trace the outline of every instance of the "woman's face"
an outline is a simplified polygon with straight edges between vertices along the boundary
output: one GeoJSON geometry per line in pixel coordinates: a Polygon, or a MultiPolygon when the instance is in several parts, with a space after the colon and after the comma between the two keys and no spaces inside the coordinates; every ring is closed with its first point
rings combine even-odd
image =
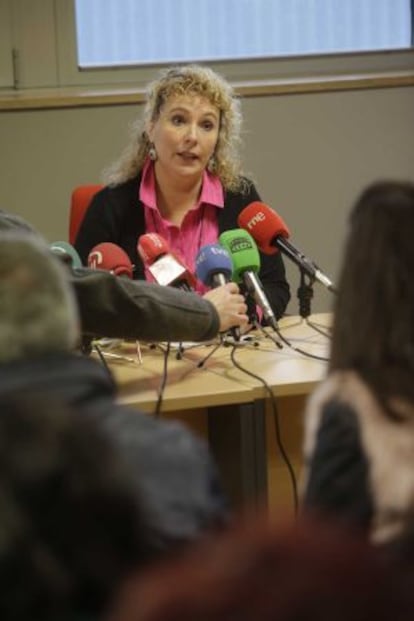
{"type": "Polygon", "coordinates": [[[158,119],[151,124],[148,133],[149,139],[154,144],[157,154],[156,168],[162,171],[169,176],[197,178],[201,176],[215,150],[219,134],[220,114],[218,108],[211,104],[206,98],[195,95],[176,95],[169,98],[162,107],[158,119]]]}

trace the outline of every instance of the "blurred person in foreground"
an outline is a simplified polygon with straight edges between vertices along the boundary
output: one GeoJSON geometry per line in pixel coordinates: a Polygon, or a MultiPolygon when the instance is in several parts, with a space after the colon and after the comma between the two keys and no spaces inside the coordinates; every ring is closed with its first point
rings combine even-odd
{"type": "Polygon", "coordinates": [[[120,455],[115,450],[108,438],[90,418],[47,394],[26,392],[12,397],[0,397],[0,617],[5,621],[96,619],[109,606],[114,593],[124,579],[134,570],[151,562],[153,555],[144,509],[138,499],[120,455]]]}
{"type": "Polygon", "coordinates": [[[149,569],[145,574],[129,578],[120,591],[111,612],[105,617],[105,621],[378,621],[409,621],[412,617],[413,594],[400,571],[390,562],[379,556],[366,541],[354,537],[348,532],[321,521],[302,518],[294,522],[274,523],[253,519],[194,547],[182,558],[149,569]]]}
{"type": "Polygon", "coordinates": [[[414,513],[414,288],[412,282],[414,271],[414,183],[401,181],[381,181],[368,186],[359,197],[351,213],[337,300],[335,305],[331,356],[328,376],[311,397],[305,415],[305,452],[306,468],[303,486],[303,506],[305,510],[318,511],[361,531],[374,543],[392,549],[410,531],[414,513]]]}
{"type": "MultiPolygon", "coordinates": [[[[243,175],[240,156],[241,128],[242,119],[240,101],[235,95],[231,86],[223,77],[208,67],[189,65],[165,69],[148,87],[143,115],[133,126],[129,143],[121,157],[104,174],[105,187],[94,196],[82,222],[75,242],[75,246],[84,264],[92,248],[102,242],[112,242],[124,249],[135,267],[134,278],[151,280],[152,276],[137,253],[137,243],[141,235],[151,232],[160,235],[188,269],[194,274],[196,255],[204,245],[217,243],[220,233],[238,228],[238,216],[245,206],[261,199],[252,181],[243,175]]],[[[261,267],[258,275],[276,318],[283,316],[290,297],[289,285],[286,279],[284,263],[280,253],[270,256],[260,253],[261,267]]],[[[200,293],[206,292],[206,286],[198,280],[195,288],[200,293]]],[[[255,312],[254,305],[249,299],[250,312],[255,312]]]]}
{"type": "Polygon", "coordinates": [[[163,421],[116,403],[116,387],[106,368],[94,360],[73,352],[79,338],[79,321],[75,300],[65,267],[50,251],[46,243],[30,234],[11,232],[0,234],[0,396],[8,394],[22,394],[28,391],[48,391],[84,414],[97,420],[122,453],[133,476],[139,497],[144,499],[150,515],[154,549],[167,551],[193,540],[207,530],[222,526],[227,520],[227,503],[222,493],[215,466],[204,442],[196,437],[180,423],[163,421]]]}

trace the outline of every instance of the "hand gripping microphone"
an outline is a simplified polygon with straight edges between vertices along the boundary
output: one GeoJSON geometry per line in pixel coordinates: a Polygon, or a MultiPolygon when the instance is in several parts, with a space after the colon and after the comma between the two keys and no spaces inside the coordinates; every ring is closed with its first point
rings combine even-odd
{"type": "Polygon", "coordinates": [[[62,262],[74,268],[82,268],[82,263],[80,257],[76,250],[72,245],[67,242],[63,241],[57,241],[52,243],[49,247],[53,254],[57,256],[62,262]]]}
{"type": "Polygon", "coordinates": [[[124,250],[116,244],[109,242],[104,242],[95,246],[90,252],[87,259],[88,267],[95,269],[100,269],[108,271],[117,276],[124,276],[133,279],[133,266],[128,256],[124,250]]]}
{"type": "Polygon", "coordinates": [[[153,233],[149,233],[140,236],[138,241],[137,250],[145,266],[152,275],[157,283],[164,286],[172,286],[187,291],[192,291],[196,283],[194,276],[190,273],[185,265],[171,252],[167,241],[160,235],[153,233]]]}
{"type": "Polygon", "coordinates": [[[233,262],[233,279],[237,282],[244,282],[247,289],[263,312],[263,314],[268,324],[276,331],[278,328],[276,318],[268,300],[258,276],[256,275],[260,268],[260,256],[255,242],[251,235],[244,229],[234,229],[220,234],[219,241],[227,250],[233,262]]]}
{"type": "Polygon", "coordinates": [[[196,277],[200,280],[207,286],[213,288],[226,284],[232,279],[233,266],[231,258],[227,250],[218,244],[209,244],[202,247],[197,255],[195,263],[196,267],[196,277]]]}
{"type": "MultiPolygon", "coordinates": [[[[232,280],[233,266],[231,258],[227,250],[218,244],[209,244],[202,247],[197,255],[195,263],[196,267],[196,277],[208,287],[215,288],[226,284],[232,280]]],[[[240,331],[237,326],[230,329],[230,331],[235,341],[240,341],[240,331]]]]}
{"type": "Polygon", "coordinates": [[[279,250],[283,253],[295,263],[311,278],[318,281],[331,291],[337,294],[337,290],[331,280],[321,271],[317,265],[302,253],[288,241],[290,234],[288,229],[282,218],[273,210],[265,204],[258,201],[254,201],[242,210],[238,218],[238,222],[240,226],[251,234],[261,251],[266,254],[274,254],[279,250]]]}

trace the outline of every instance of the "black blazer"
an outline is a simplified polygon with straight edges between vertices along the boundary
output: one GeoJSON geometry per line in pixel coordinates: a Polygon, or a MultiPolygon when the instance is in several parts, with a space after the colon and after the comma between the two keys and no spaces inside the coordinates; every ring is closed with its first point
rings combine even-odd
{"type": "MultiPolygon", "coordinates": [[[[86,266],[88,254],[94,246],[102,242],[112,242],[123,248],[135,266],[134,279],[145,279],[144,265],[137,251],[137,239],[146,232],[145,225],[144,210],[139,199],[139,190],[141,175],[138,176],[114,187],[105,187],[95,195],[80,227],[75,244],[82,261],[86,266]]],[[[290,299],[290,288],[286,279],[284,263],[280,253],[273,255],[260,254],[261,262],[259,277],[276,317],[281,318],[290,299]]],[[[260,201],[260,196],[252,183],[246,193],[234,192],[226,192],[224,208],[218,211],[218,223],[219,233],[239,227],[237,219],[243,208],[254,201],[260,201]]]]}

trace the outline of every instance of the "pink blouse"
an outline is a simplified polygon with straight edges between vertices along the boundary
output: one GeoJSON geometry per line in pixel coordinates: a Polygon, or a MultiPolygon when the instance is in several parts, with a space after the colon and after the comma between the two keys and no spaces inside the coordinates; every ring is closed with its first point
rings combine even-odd
{"type": "MultiPolygon", "coordinates": [[[[180,227],[164,219],[159,212],[156,202],[155,180],[153,164],[148,158],[143,168],[142,178],[139,190],[139,198],[144,207],[146,233],[156,233],[163,237],[177,256],[188,268],[195,275],[195,259],[201,247],[211,243],[217,243],[219,233],[217,220],[216,209],[224,207],[224,196],[222,184],[218,178],[205,171],[203,178],[201,193],[199,199],[192,209],[187,212],[180,227]]],[[[209,290],[204,284],[197,280],[196,291],[202,294],[209,290]]],[[[146,280],[150,281],[154,280],[151,274],[145,269],[146,280]]]]}

